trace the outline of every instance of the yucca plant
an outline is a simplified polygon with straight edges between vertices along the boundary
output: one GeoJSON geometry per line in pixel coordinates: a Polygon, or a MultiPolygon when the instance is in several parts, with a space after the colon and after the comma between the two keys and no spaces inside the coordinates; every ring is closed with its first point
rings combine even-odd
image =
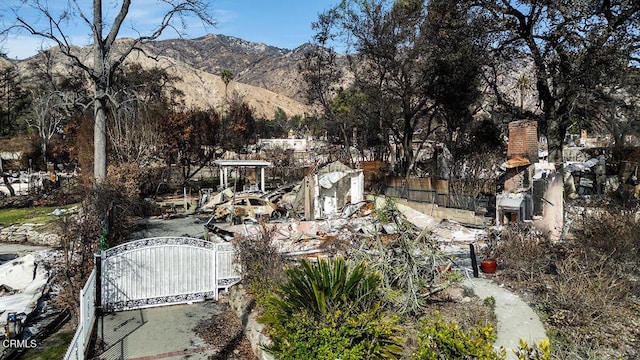
{"type": "Polygon", "coordinates": [[[384,313],[380,305],[378,290],[381,280],[380,274],[369,270],[366,263],[361,262],[350,268],[344,258],[338,258],[333,261],[318,259],[316,263],[301,259],[299,266],[287,268],[286,272],[288,280],[281,286],[278,294],[268,298],[264,306],[264,314],[261,321],[267,325],[272,344],[264,348],[280,359],[395,359],[401,352],[403,343],[396,317],[392,317],[384,313]]]}
{"type": "Polygon", "coordinates": [[[332,262],[320,258],[315,264],[307,260],[300,260],[300,267],[290,267],[286,271],[289,281],[282,286],[282,297],[272,299],[277,302],[284,315],[288,316],[303,309],[318,316],[322,316],[328,312],[333,312],[339,309],[344,312],[358,311],[368,308],[375,299],[381,279],[380,274],[366,271],[366,263],[361,262],[350,271],[344,258],[338,258],[332,262]]]}

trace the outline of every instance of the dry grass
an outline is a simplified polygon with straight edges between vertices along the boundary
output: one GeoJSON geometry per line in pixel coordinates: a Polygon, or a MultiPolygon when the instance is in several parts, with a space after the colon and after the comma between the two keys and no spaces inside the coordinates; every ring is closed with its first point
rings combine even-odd
{"type": "Polygon", "coordinates": [[[262,222],[262,235],[256,238],[245,236],[236,236],[232,241],[236,255],[236,262],[241,266],[243,282],[248,289],[249,294],[256,297],[264,297],[270,294],[281,284],[285,281],[286,277],[284,269],[286,261],[272,242],[273,230],[269,230],[262,222]]]}
{"type": "Polygon", "coordinates": [[[498,275],[498,280],[519,291],[536,307],[550,335],[554,354],[558,359],[632,359],[640,357],[638,347],[640,315],[639,284],[640,274],[639,251],[640,239],[637,235],[640,228],[636,219],[627,212],[611,209],[585,213],[575,220],[576,226],[571,240],[551,244],[545,235],[525,226],[514,227],[507,230],[498,243],[499,258],[502,270],[498,275]]]}

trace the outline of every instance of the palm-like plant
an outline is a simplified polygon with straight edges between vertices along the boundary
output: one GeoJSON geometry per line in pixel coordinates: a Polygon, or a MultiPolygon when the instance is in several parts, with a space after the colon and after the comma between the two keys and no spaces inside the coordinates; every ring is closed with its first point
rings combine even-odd
{"type": "Polygon", "coordinates": [[[269,300],[279,308],[278,314],[287,317],[301,311],[306,311],[318,318],[328,313],[339,310],[345,313],[352,313],[368,309],[377,298],[377,292],[381,279],[380,274],[367,271],[366,262],[360,262],[351,271],[343,258],[337,258],[332,262],[321,258],[315,263],[302,259],[299,267],[290,267],[286,271],[289,281],[282,286],[281,290],[282,296],[273,297],[269,300]]]}
{"type": "Polygon", "coordinates": [[[365,262],[360,262],[350,269],[344,258],[338,258],[333,261],[321,259],[314,263],[307,260],[300,260],[300,266],[291,267],[286,270],[288,281],[280,287],[279,294],[268,298],[261,321],[269,326],[272,345],[265,348],[279,358],[287,359],[328,358],[342,358],[395,359],[402,350],[402,340],[396,318],[387,316],[383,311],[380,304],[378,289],[382,279],[379,273],[370,271],[365,262]]]}

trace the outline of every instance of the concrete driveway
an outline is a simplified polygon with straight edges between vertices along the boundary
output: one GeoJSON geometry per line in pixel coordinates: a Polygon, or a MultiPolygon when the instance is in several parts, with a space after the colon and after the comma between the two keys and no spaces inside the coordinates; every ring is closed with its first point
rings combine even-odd
{"type": "Polygon", "coordinates": [[[193,330],[201,320],[208,319],[222,311],[222,305],[211,301],[190,304],[166,306],[121,312],[105,315],[103,325],[99,320],[96,324],[98,341],[103,339],[105,346],[101,354],[96,354],[96,359],[113,360],[118,359],[139,360],[162,359],[206,359],[217,353],[219,349],[205,343],[193,330]]]}

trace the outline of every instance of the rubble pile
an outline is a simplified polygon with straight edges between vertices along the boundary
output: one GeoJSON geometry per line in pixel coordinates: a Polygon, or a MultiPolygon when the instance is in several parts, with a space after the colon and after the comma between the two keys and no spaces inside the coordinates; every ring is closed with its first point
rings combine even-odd
{"type": "Polygon", "coordinates": [[[56,247],[60,246],[60,235],[53,233],[48,233],[37,231],[45,225],[41,224],[38,224],[26,223],[28,224],[12,225],[5,227],[0,227],[0,243],[27,243],[36,245],[40,245],[52,247],[56,247]]]}

